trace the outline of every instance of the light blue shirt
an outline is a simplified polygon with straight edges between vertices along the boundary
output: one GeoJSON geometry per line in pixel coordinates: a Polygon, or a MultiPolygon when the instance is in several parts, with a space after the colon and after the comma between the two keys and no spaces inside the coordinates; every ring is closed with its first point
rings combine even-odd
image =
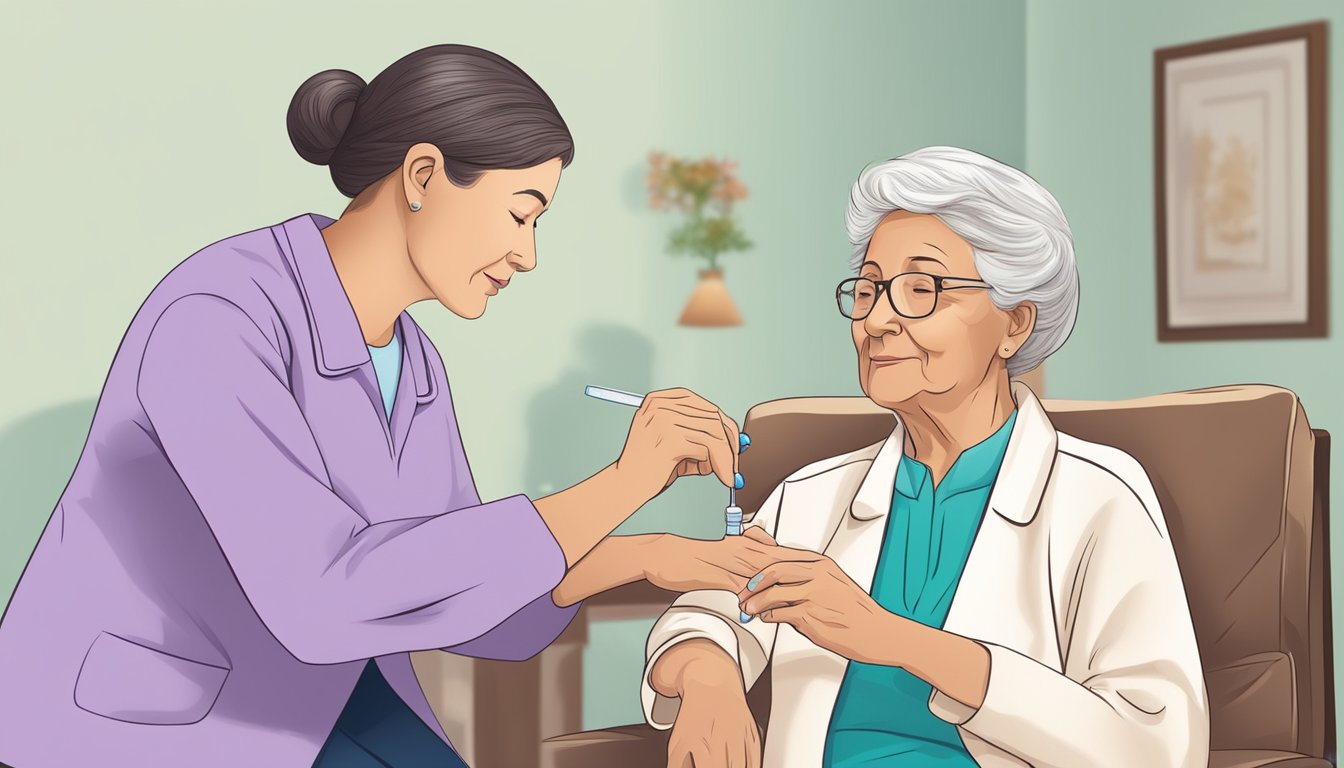
{"type": "Polygon", "coordinates": [[[395,329],[391,341],[382,347],[368,346],[369,353],[373,363],[385,410],[386,418],[390,421],[399,381],[402,357],[400,341],[395,329]]]}
{"type": "MultiPolygon", "coordinates": [[[[945,621],[1006,451],[1017,411],[990,437],[961,453],[945,477],[934,488],[928,467],[908,456],[901,456],[871,595],[886,610],[939,629],[945,621]]],[[[850,661],[841,686],[828,730],[823,759],[825,768],[900,768],[973,768],[976,764],[968,753],[955,726],[936,717],[928,710],[931,686],[903,669],[850,661]]]]}

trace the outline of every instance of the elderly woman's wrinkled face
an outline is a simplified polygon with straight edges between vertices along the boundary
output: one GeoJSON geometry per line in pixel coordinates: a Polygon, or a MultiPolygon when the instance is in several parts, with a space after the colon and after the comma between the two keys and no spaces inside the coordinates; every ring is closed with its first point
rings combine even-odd
{"type": "MultiPolygon", "coordinates": [[[[1008,346],[1014,353],[1019,342],[1013,332],[1022,320],[995,306],[984,289],[945,290],[936,296],[936,308],[929,316],[911,320],[896,313],[883,292],[866,318],[851,323],[857,352],[861,387],[870,399],[885,407],[897,407],[927,395],[963,391],[969,393],[992,375],[1003,375],[1006,364],[1003,349],[1008,346]]],[[[897,211],[885,216],[873,235],[858,276],[880,281],[902,273],[917,272],[938,276],[981,280],[973,259],[971,246],[934,216],[897,211]]],[[[934,281],[926,281],[915,287],[925,301],[934,281]]],[[[948,286],[968,284],[949,281],[948,286]]]]}

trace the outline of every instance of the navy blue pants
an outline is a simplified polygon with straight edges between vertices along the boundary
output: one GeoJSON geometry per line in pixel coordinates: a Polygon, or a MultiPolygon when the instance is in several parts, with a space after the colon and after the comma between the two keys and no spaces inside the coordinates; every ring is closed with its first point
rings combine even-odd
{"type": "Polygon", "coordinates": [[[375,662],[370,659],[312,768],[467,768],[466,763],[402,701],[381,674],[375,662]]]}

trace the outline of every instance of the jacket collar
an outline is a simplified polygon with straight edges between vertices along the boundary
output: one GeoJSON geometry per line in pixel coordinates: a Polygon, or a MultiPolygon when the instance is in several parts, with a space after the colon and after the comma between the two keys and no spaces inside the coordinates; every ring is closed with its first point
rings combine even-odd
{"type": "Polygon", "coordinates": [[[1017,405],[1018,415],[1009,440],[1000,472],[995,480],[988,506],[1001,516],[1018,525],[1025,525],[1031,522],[1038,510],[1048,481],[1055,465],[1058,436],[1039,400],[1027,385],[1015,381],[1011,386],[1012,396],[1017,405]]]}
{"type": "MultiPolygon", "coordinates": [[[[1057,434],[1038,399],[1026,385],[1015,382],[1010,387],[1018,411],[1001,466],[988,502],[989,509],[1017,525],[1027,525],[1035,516],[1054,464],[1057,445],[1057,434]]],[[[904,428],[898,417],[896,428],[878,450],[850,506],[850,515],[859,520],[873,520],[889,513],[894,484],[904,447],[904,428]]]]}
{"type": "Polygon", "coordinates": [[[880,446],[850,506],[850,515],[859,520],[873,520],[888,514],[891,506],[895,478],[903,455],[904,437],[904,428],[898,416],[896,426],[891,434],[880,446]]]}
{"type": "Polygon", "coordinates": [[[417,400],[421,403],[433,400],[437,393],[434,377],[431,375],[430,352],[432,345],[408,313],[403,311],[398,320],[402,336],[402,343],[415,387],[417,400]]]}
{"type": "MultiPolygon", "coordinates": [[[[335,220],[316,214],[305,214],[284,222],[273,229],[281,249],[292,264],[299,292],[306,309],[317,369],[324,377],[340,376],[372,362],[356,316],[333,265],[320,231],[335,220]]],[[[417,400],[432,400],[436,393],[428,362],[427,342],[408,312],[402,312],[397,321],[405,357],[415,384],[417,400]]]]}

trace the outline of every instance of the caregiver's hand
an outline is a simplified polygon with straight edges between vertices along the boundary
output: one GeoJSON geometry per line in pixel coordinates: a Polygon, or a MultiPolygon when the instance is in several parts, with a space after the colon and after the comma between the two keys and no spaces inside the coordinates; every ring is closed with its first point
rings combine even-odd
{"type": "Polygon", "coordinates": [[[738,592],[744,588],[750,578],[772,563],[809,556],[814,553],[779,546],[761,527],[748,527],[742,536],[727,536],[719,540],[702,540],[686,538],[670,534],[659,534],[647,550],[644,568],[645,578],[654,585],[670,591],[683,592],[706,589],[717,589],[738,592]]]}
{"type": "Polygon", "coordinates": [[[666,651],[651,674],[650,682],[660,694],[682,699],[669,739],[667,768],[760,768],[762,747],[759,730],[747,703],[740,672],[735,662],[721,649],[708,640],[696,639],[680,643],[666,651]]]}
{"type": "MultiPolygon", "coordinates": [[[[737,425],[712,404],[685,388],[650,392],[636,412],[619,459],[590,478],[560,492],[532,501],[538,512],[564,553],[567,568],[572,568],[620,523],[682,475],[714,473],[725,485],[734,486],[740,437],[737,425]]],[[[590,583],[585,578],[583,589],[561,591],[570,594],[590,594],[587,590],[602,581],[590,583]]],[[[639,579],[639,570],[625,574],[629,580],[639,579]]],[[[606,568],[590,569],[608,576],[606,568]]]]}
{"type": "Polygon", "coordinates": [[[894,632],[904,620],[881,607],[867,592],[862,589],[831,559],[823,555],[807,553],[803,557],[767,566],[738,593],[741,610],[766,622],[789,624],[815,644],[849,659],[866,663],[889,664],[887,654],[894,632]]]}
{"type": "Polygon", "coordinates": [[[715,474],[724,485],[734,487],[740,432],[737,424],[713,404],[688,389],[676,388],[649,393],[633,417],[625,445],[615,466],[621,475],[633,478],[653,497],[682,476],[715,474]]]}

